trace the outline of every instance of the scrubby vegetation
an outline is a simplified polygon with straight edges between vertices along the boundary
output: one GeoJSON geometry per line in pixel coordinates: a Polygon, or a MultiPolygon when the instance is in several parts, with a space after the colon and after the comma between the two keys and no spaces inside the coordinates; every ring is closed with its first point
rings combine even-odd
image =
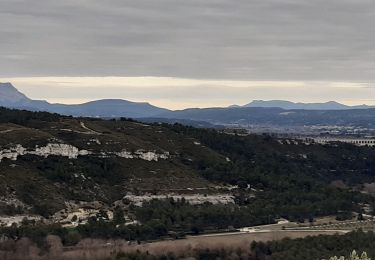
{"type": "Polygon", "coordinates": [[[148,253],[141,252],[130,254],[121,253],[118,255],[119,259],[179,259],[185,257],[192,257],[196,259],[236,259],[265,260],[317,260],[328,259],[332,260],[336,259],[351,260],[370,260],[375,253],[374,247],[375,243],[375,234],[372,232],[366,233],[358,231],[343,235],[308,237],[301,239],[285,239],[280,241],[260,242],[253,242],[250,246],[250,251],[239,248],[235,249],[207,249],[193,250],[189,252],[182,252],[178,254],[152,255],[148,253]],[[333,254],[342,255],[342,257],[329,257],[333,254]],[[351,252],[351,248],[356,248],[356,251],[351,252]],[[358,255],[356,252],[367,252],[358,255]]]}
{"type": "Polygon", "coordinates": [[[179,125],[167,126],[177,132],[197,139],[215,151],[231,159],[229,164],[222,161],[213,162],[199,161],[194,165],[204,177],[210,180],[225,182],[245,188],[249,185],[259,191],[255,199],[250,201],[252,205],[261,205],[272,208],[275,216],[281,216],[293,220],[338,213],[344,211],[360,211],[359,204],[363,203],[374,204],[374,198],[361,194],[351,188],[366,182],[373,182],[375,177],[375,157],[374,148],[368,147],[358,147],[346,144],[328,145],[306,145],[301,142],[293,143],[278,140],[267,135],[262,136],[256,135],[242,136],[223,134],[215,130],[203,130],[179,125]],[[330,183],[336,180],[341,180],[347,185],[347,189],[333,187],[330,183]]]}
{"type": "MultiPolygon", "coordinates": [[[[26,147],[34,147],[39,144],[45,144],[46,140],[54,140],[92,151],[93,155],[72,159],[55,156],[44,158],[29,155],[20,157],[16,162],[5,159],[0,165],[0,196],[6,197],[11,193],[24,203],[31,206],[31,213],[36,213],[48,218],[55,212],[64,208],[66,201],[100,201],[108,205],[123,198],[127,192],[141,193],[146,191],[156,193],[177,189],[194,192],[201,186],[208,192],[215,192],[208,187],[230,185],[235,188],[232,192],[235,197],[235,204],[221,205],[191,205],[183,200],[149,201],[141,207],[130,206],[129,213],[141,224],[124,226],[121,210],[117,212],[113,222],[102,216],[92,217],[87,224],[71,229],[63,228],[57,225],[25,225],[19,228],[14,227],[2,228],[0,233],[15,239],[26,236],[39,243],[49,234],[58,235],[65,245],[72,245],[85,237],[110,238],[120,238],[128,240],[150,240],[168,237],[177,237],[212,230],[222,230],[239,227],[273,223],[278,217],[300,222],[320,216],[337,215],[338,219],[349,219],[353,212],[364,213],[365,207],[374,210],[375,199],[369,195],[360,193],[363,183],[375,182],[375,157],[374,148],[353,146],[348,144],[322,145],[309,145],[299,142],[277,139],[267,135],[251,135],[247,136],[233,135],[210,129],[198,129],[177,124],[173,125],[161,124],[145,125],[128,119],[105,120],[63,117],[55,114],[0,109],[0,123],[15,130],[4,133],[7,137],[0,141],[1,148],[20,143],[26,147]],[[120,151],[125,148],[131,151],[143,150],[150,151],[168,151],[170,155],[167,159],[158,161],[119,158],[114,156],[100,156],[106,152],[120,151]],[[82,121],[91,127],[91,132],[81,126],[82,121]],[[332,185],[333,181],[340,181],[341,186],[332,185]]],[[[268,259],[282,259],[276,257],[285,253],[283,248],[289,245],[287,240],[280,244],[267,244],[253,245],[253,249],[268,259]]],[[[0,204],[0,211],[10,215],[22,209],[0,204]]],[[[345,254],[344,249],[358,247],[349,245],[340,251],[330,252],[328,256],[345,254]]],[[[293,251],[293,245],[301,241],[292,241],[290,245],[293,251]]],[[[375,253],[369,249],[369,254],[375,253]]]]}
{"type": "Polygon", "coordinates": [[[209,230],[224,230],[230,227],[239,228],[241,227],[275,223],[271,217],[272,213],[266,208],[254,205],[250,206],[240,206],[232,204],[222,205],[213,205],[208,203],[200,205],[191,205],[184,200],[178,201],[171,199],[168,200],[153,200],[135,209],[137,219],[141,221],[141,223],[152,223],[156,220],[163,224],[165,228],[169,230],[193,233],[197,234],[198,233],[209,230]]]}
{"type": "MultiPolygon", "coordinates": [[[[131,150],[148,149],[167,151],[171,152],[171,159],[158,162],[150,162],[139,160],[126,160],[115,158],[80,157],[75,160],[52,156],[42,160],[31,156],[24,156],[19,159],[17,169],[9,168],[9,164],[1,163],[0,168],[4,174],[1,185],[3,190],[14,189],[20,198],[34,207],[34,212],[46,216],[62,208],[65,200],[73,200],[77,198],[88,201],[97,200],[109,203],[119,199],[129,191],[142,189],[151,191],[198,186],[203,183],[203,178],[213,183],[237,185],[243,190],[236,200],[239,207],[245,207],[251,204],[252,211],[250,219],[259,219],[258,223],[264,223],[264,219],[282,217],[292,220],[299,220],[332,214],[349,215],[351,211],[361,212],[361,204],[374,205],[373,197],[358,192],[363,182],[375,182],[375,156],[374,149],[369,147],[358,147],[346,144],[328,145],[309,145],[278,140],[267,135],[262,136],[256,135],[245,136],[231,135],[208,129],[200,129],[179,125],[156,124],[149,126],[125,119],[107,121],[94,119],[75,119],[54,114],[0,109],[0,122],[13,122],[32,130],[27,134],[32,135],[33,143],[44,142],[47,137],[54,137],[84,149],[96,149],[103,150],[127,148],[131,150]],[[90,126],[101,133],[102,144],[87,147],[92,137],[79,133],[82,129],[79,124],[80,120],[88,122],[90,126]],[[345,187],[335,187],[329,183],[339,180],[345,187]],[[66,128],[73,129],[72,132],[57,130],[66,128]],[[140,179],[135,185],[130,179],[140,179]],[[203,145],[193,145],[194,140],[203,145]],[[255,195],[249,199],[249,193],[255,195]],[[39,129],[38,133],[31,129],[39,129]],[[170,185],[172,179],[175,186],[170,185]],[[87,179],[76,178],[82,176],[87,179]]],[[[16,132],[8,134],[11,139],[23,141],[16,132]]]]}
{"type": "MultiPolygon", "coordinates": [[[[116,254],[108,255],[108,259],[162,260],[167,259],[200,259],[204,260],[225,259],[275,260],[317,260],[332,259],[359,260],[370,260],[375,253],[374,249],[375,241],[375,234],[372,232],[357,231],[343,235],[324,235],[295,239],[284,239],[279,241],[259,242],[252,242],[251,244],[234,247],[224,247],[223,245],[215,247],[205,247],[203,246],[191,248],[190,250],[169,250],[163,246],[158,250],[151,252],[140,246],[138,251],[117,251],[116,254]],[[353,248],[360,254],[352,252],[353,248]],[[332,257],[332,255],[338,255],[343,257],[332,257]]],[[[55,234],[65,234],[62,240],[65,245],[74,245],[81,236],[75,231],[67,231],[56,229],[55,234]]],[[[48,254],[50,248],[47,241],[45,240],[40,242],[38,247],[42,250],[40,254],[48,254]]],[[[12,245],[0,244],[0,252],[7,249],[12,250],[12,245]]],[[[71,246],[69,249],[74,250],[71,246]]]]}
{"type": "Polygon", "coordinates": [[[360,255],[359,256],[355,250],[350,254],[349,258],[345,258],[344,256],[339,257],[335,256],[330,258],[330,260],[370,260],[372,259],[368,257],[366,252],[364,252],[360,255]]]}
{"type": "Polygon", "coordinates": [[[246,226],[265,224],[269,224],[273,221],[266,212],[254,212],[251,207],[241,207],[234,205],[214,205],[210,204],[196,205],[191,205],[182,199],[178,201],[170,199],[168,200],[153,200],[143,205],[143,207],[132,207],[131,212],[135,215],[136,219],[140,221],[141,225],[125,225],[124,212],[119,208],[115,209],[113,220],[109,220],[105,212],[99,212],[97,215],[90,218],[87,224],[82,224],[75,228],[63,228],[58,224],[48,225],[26,221],[19,227],[15,226],[0,228],[0,234],[12,239],[17,239],[23,237],[27,237],[39,244],[43,241],[47,235],[55,235],[60,236],[64,245],[72,245],[74,241],[78,243],[80,239],[87,238],[111,238],[138,241],[144,241],[165,238],[181,238],[188,234],[198,234],[207,231],[231,231],[235,228],[246,226]]]}
{"type": "Polygon", "coordinates": [[[305,260],[328,259],[333,255],[345,256],[349,257],[350,252],[353,248],[358,252],[366,252],[371,256],[375,255],[374,245],[375,247],[375,233],[369,232],[356,231],[345,235],[341,235],[308,237],[301,239],[285,239],[280,241],[260,242],[253,242],[251,245],[252,256],[256,259],[279,260],[283,259],[294,260],[307,259],[305,260]]]}

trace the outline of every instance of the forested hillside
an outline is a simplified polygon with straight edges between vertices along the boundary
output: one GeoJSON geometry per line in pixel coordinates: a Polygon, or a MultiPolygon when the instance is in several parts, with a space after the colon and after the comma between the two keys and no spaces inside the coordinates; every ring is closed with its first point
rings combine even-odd
{"type": "MultiPolygon", "coordinates": [[[[0,215],[37,214],[49,219],[62,209],[74,223],[74,207],[93,202],[98,213],[79,229],[80,237],[130,237],[134,239],[152,239],[166,235],[169,231],[198,233],[208,229],[222,229],[230,226],[239,227],[273,223],[279,218],[302,222],[320,216],[334,215],[341,219],[351,218],[352,214],[374,214],[374,197],[362,192],[364,183],[375,182],[375,157],[374,148],[353,146],[348,144],[312,145],[293,140],[276,139],[266,135],[256,135],[242,136],[225,134],[212,129],[199,129],[176,124],[145,124],[126,119],[110,120],[65,117],[54,114],[1,109],[0,114],[0,181],[0,215]],[[119,214],[136,221],[142,226],[127,227],[118,232],[118,222],[113,216],[106,216],[107,212],[119,214]],[[193,197],[193,199],[149,200],[139,204],[132,200],[144,196],[165,196],[193,197]],[[211,198],[219,195],[230,198],[213,203],[211,198]]],[[[27,230],[16,235],[28,235],[27,230]]]]}

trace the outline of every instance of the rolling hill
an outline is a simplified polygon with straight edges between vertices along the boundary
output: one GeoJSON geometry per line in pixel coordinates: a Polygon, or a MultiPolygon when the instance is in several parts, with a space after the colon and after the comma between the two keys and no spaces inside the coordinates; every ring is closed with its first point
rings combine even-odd
{"type": "Polygon", "coordinates": [[[298,109],[309,110],[343,110],[356,109],[360,109],[375,108],[370,106],[365,105],[353,106],[344,105],[334,101],[324,102],[326,103],[303,103],[299,102],[297,103],[288,101],[280,100],[273,100],[267,101],[259,100],[255,100],[241,107],[252,107],[275,108],[281,108],[287,110],[294,110],[298,109]]]}
{"type": "Polygon", "coordinates": [[[321,126],[334,126],[357,127],[363,129],[366,134],[371,134],[375,128],[375,108],[364,106],[350,107],[334,102],[315,104],[294,103],[286,101],[255,101],[242,107],[238,106],[225,108],[209,108],[199,109],[195,108],[173,111],[157,107],[147,103],[140,103],[117,99],[99,100],[75,105],[51,104],[45,101],[33,100],[21,93],[13,86],[9,83],[0,84],[0,106],[11,108],[25,109],[32,111],[44,111],[77,117],[106,118],[137,118],[143,121],[148,122],[180,123],[197,127],[220,127],[224,125],[234,125],[243,127],[254,126],[261,128],[264,127],[270,128],[271,132],[278,128],[284,129],[287,128],[295,128],[321,126]]]}
{"type": "Polygon", "coordinates": [[[133,118],[138,118],[150,122],[176,122],[201,127],[205,127],[209,126],[214,127],[228,124],[270,126],[306,126],[323,125],[354,126],[373,129],[375,126],[375,108],[368,106],[346,106],[333,101],[325,103],[310,104],[300,103],[295,103],[287,101],[254,101],[244,106],[234,106],[226,108],[207,108],[201,109],[193,108],[173,111],[157,107],[147,103],[140,103],[117,99],[99,100],[75,105],[51,104],[45,101],[33,100],[21,93],[13,86],[9,83],[0,83],[0,106],[37,111],[45,111],[65,115],[104,118],[118,118],[122,117],[133,118]]]}
{"type": "MultiPolygon", "coordinates": [[[[288,205],[290,197],[305,191],[298,202],[291,200],[295,207],[303,206],[305,202],[323,204],[328,200],[335,204],[336,196],[346,196],[350,194],[337,195],[330,187],[329,183],[336,180],[343,181],[349,187],[361,183],[375,181],[375,159],[372,147],[357,147],[345,144],[331,146],[307,145],[299,141],[285,141],[258,135],[239,136],[222,133],[215,130],[201,129],[180,125],[154,124],[146,124],[130,120],[104,120],[88,118],[75,118],[42,112],[31,112],[18,110],[0,109],[0,213],[8,206],[22,205],[25,210],[48,216],[66,207],[66,203],[73,201],[99,201],[109,206],[123,198],[129,193],[138,194],[150,193],[157,194],[183,193],[214,194],[226,189],[225,185],[237,185],[245,188],[244,193],[254,193],[245,189],[248,185],[261,191],[259,200],[267,199],[272,207],[285,202],[285,208],[277,212],[291,216],[305,213],[297,211],[291,212],[288,205]],[[320,195],[328,196],[324,201],[320,195]]],[[[324,214],[345,208],[343,204],[334,208],[330,207],[318,214],[324,214]]]]}
{"type": "Polygon", "coordinates": [[[143,102],[134,102],[118,99],[99,100],[76,105],[54,104],[49,103],[46,101],[32,100],[20,92],[10,83],[0,83],[0,106],[12,108],[24,109],[34,111],[44,111],[66,115],[78,116],[95,117],[107,118],[120,117],[138,118],[143,117],[152,117],[168,111],[167,109],[159,108],[143,102]]]}
{"type": "Polygon", "coordinates": [[[214,160],[225,161],[225,157],[208,148],[194,144],[194,139],[176,133],[165,127],[124,120],[112,121],[66,117],[47,113],[0,109],[0,176],[1,196],[7,198],[15,196],[26,204],[40,207],[45,205],[49,214],[64,207],[65,201],[79,199],[90,201],[98,200],[110,203],[125,196],[127,192],[141,191],[166,190],[194,188],[198,187],[203,189],[209,186],[209,182],[200,176],[195,168],[185,162],[203,160],[210,161],[214,160]]]}

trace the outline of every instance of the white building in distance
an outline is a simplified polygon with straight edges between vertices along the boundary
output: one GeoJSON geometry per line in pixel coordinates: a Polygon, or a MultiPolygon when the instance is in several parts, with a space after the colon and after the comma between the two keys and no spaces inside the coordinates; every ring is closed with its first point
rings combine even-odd
{"type": "Polygon", "coordinates": [[[353,144],[359,146],[375,146],[375,138],[345,138],[341,137],[336,138],[332,137],[308,137],[310,138],[306,138],[306,141],[310,143],[326,144],[338,142],[347,143],[353,144]]]}

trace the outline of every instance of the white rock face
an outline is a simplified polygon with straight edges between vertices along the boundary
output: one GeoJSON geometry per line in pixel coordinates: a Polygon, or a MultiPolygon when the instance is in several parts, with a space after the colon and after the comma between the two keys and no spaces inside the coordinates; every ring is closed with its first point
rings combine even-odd
{"type": "Polygon", "coordinates": [[[67,157],[71,159],[76,159],[79,155],[83,156],[91,154],[86,150],[79,150],[78,148],[71,145],[64,144],[50,143],[43,147],[36,147],[35,150],[28,150],[20,145],[19,144],[14,147],[9,149],[5,149],[0,151],[0,162],[5,158],[13,160],[17,160],[18,156],[26,155],[28,154],[40,156],[47,157],[51,155],[67,157]]]}
{"type": "Polygon", "coordinates": [[[155,153],[157,152],[137,150],[134,154],[125,150],[122,151],[114,154],[120,157],[128,159],[135,159],[133,158],[140,159],[150,161],[159,161],[160,159],[164,159],[164,160],[169,158],[169,152],[166,152],[161,154],[155,153]]]}
{"type": "Polygon", "coordinates": [[[150,201],[154,199],[163,200],[172,198],[175,200],[180,200],[183,198],[188,202],[193,205],[198,205],[203,204],[207,202],[214,204],[230,204],[234,203],[234,196],[230,194],[217,194],[213,195],[193,194],[178,194],[156,195],[148,194],[137,196],[132,194],[128,194],[123,198],[128,200],[137,206],[142,206],[144,202],[150,201]]]}
{"type": "Polygon", "coordinates": [[[83,155],[88,155],[90,152],[86,150],[80,150],[76,147],[70,145],[64,144],[49,144],[46,146],[35,149],[37,150],[28,152],[30,154],[47,157],[50,155],[60,156],[67,157],[71,159],[75,159],[80,155],[85,156],[83,155]]]}
{"type": "Polygon", "coordinates": [[[16,145],[15,147],[9,149],[5,149],[0,151],[0,163],[5,157],[6,159],[17,160],[18,155],[24,155],[26,151],[27,150],[20,145],[16,145]]]}
{"type": "Polygon", "coordinates": [[[123,150],[123,151],[115,153],[118,157],[129,159],[133,159],[134,157],[131,152],[129,152],[125,150],[123,150]]]}
{"type": "MultiPolygon", "coordinates": [[[[67,157],[70,159],[76,159],[80,156],[86,156],[94,153],[87,150],[81,150],[74,146],[66,144],[56,143],[50,143],[45,146],[41,147],[37,147],[33,150],[29,150],[18,144],[12,148],[0,150],[0,162],[4,159],[17,160],[18,156],[27,155],[27,154],[39,156],[43,157],[54,156],[58,156],[67,157]]],[[[115,155],[122,158],[131,159],[140,159],[148,161],[157,161],[161,159],[169,159],[169,152],[161,153],[157,153],[153,151],[148,151],[138,150],[134,153],[124,150],[120,152],[108,152],[106,153],[102,152],[99,157],[104,158],[115,155]]]]}
{"type": "Polygon", "coordinates": [[[0,216],[0,226],[4,226],[9,227],[13,224],[15,224],[18,226],[21,224],[24,219],[31,220],[39,221],[43,219],[42,218],[41,216],[31,215],[17,215],[13,216],[0,216]]]}
{"type": "Polygon", "coordinates": [[[139,159],[141,159],[149,161],[158,161],[160,159],[168,159],[169,155],[169,153],[158,154],[154,152],[149,152],[137,151],[136,154],[137,155],[139,159]]]}

